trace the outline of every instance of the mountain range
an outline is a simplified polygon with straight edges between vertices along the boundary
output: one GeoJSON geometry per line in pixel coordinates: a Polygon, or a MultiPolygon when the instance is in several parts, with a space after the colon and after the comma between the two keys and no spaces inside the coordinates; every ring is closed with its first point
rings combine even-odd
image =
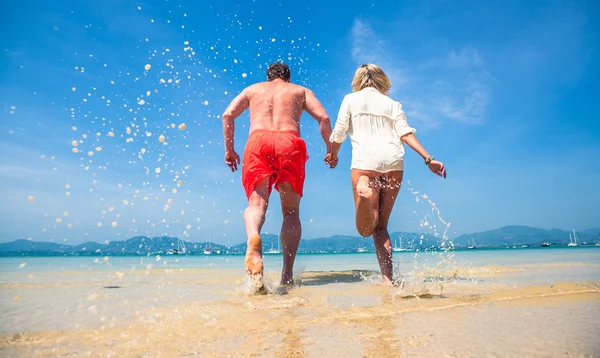
{"type": "MultiPolygon", "coordinates": [[[[166,254],[171,250],[177,250],[180,254],[185,246],[185,252],[189,254],[202,254],[206,250],[212,253],[231,254],[243,254],[246,249],[246,243],[242,243],[232,246],[221,245],[210,242],[196,242],[184,241],[174,237],[154,237],[139,236],[120,241],[112,241],[105,244],[94,242],[88,242],[77,245],[71,245],[48,242],[39,242],[27,240],[18,240],[0,244],[0,255],[4,256],[27,255],[145,255],[166,254]]],[[[517,245],[539,246],[542,242],[547,241],[554,245],[565,245],[569,243],[569,232],[557,229],[548,230],[525,226],[507,226],[497,229],[476,233],[461,235],[452,240],[455,248],[464,248],[474,243],[478,247],[511,247],[517,245]]],[[[355,236],[338,236],[310,239],[302,239],[299,246],[298,253],[356,252],[360,247],[370,251],[374,250],[372,238],[363,238],[355,236]]],[[[400,244],[403,248],[420,249],[441,247],[441,240],[429,234],[401,232],[390,233],[391,242],[394,247],[400,244]]],[[[593,244],[600,239],[600,228],[579,231],[577,235],[581,243],[593,244]]],[[[263,253],[269,250],[276,251],[279,247],[279,236],[270,234],[262,235],[263,253]]]]}

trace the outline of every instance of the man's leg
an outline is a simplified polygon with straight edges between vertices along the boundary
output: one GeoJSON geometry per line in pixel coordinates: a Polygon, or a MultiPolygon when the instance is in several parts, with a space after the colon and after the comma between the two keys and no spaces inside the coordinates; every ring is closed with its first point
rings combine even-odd
{"type": "Polygon", "coordinates": [[[244,219],[248,238],[245,262],[246,273],[254,280],[257,285],[262,286],[261,280],[263,275],[262,244],[260,234],[261,228],[264,223],[270,195],[269,191],[270,177],[267,177],[257,183],[248,200],[248,206],[244,213],[244,219]]]}
{"type": "Polygon", "coordinates": [[[290,184],[287,182],[278,186],[280,195],[283,219],[280,237],[283,250],[283,264],[281,282],[282,285],[293,284],[293,267],[301,236],[301,224],[299,216],[300,195],[295,192],[290,184]]]}

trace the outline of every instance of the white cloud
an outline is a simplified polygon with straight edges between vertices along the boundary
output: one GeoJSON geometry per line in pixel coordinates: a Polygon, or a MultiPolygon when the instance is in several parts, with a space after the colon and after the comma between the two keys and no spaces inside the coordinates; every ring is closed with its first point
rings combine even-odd
{"type": "Polygon", "coordinates": [[[30,179],[32,176],[37,178],[51,174],[51,170],[43,170],[22,166],[4,165],[0,165],[0,176],[3,177],[17,179],[30,179]]]}
{"type": "Polygon", "coordinates": [[[351,32],[352,42],[352,56],[358,64],[368,63],[372,63],[382,67],[392,82],[392,93],[405,82],[402,74],[403,70],[393,59],[389,50],[392,47],[378,35],[370,26],[359,19],[355,19],[351,32]]]}
{"type": "Polygon", "coordinates": [[[491,77],[484,67],[483,61],[477,49],[470,47],[450,51],[435,58],[426,58],[411,62],[403,61],[402,52],[395,49],[401,46],[391,46],[392,40],[388,41],[368,24],[356,18],[351,31],[352,48],[351,53],[354,60],[359,64],[368,62],[377,64],[385,70],[392,82],[391,96],[402,102],[410,121],[417,122],[433,127],[438,126],[446,119],[472,124],[485,122],[486,112],[491,100],[491,77]]]}

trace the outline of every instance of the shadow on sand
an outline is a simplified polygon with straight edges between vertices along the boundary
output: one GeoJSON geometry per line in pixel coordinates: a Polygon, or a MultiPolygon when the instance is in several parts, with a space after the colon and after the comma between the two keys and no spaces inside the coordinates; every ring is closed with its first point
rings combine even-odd
{"type": "Polygon", "coordinates": [[[355,283],[363,281],[365,277],[374,274],[370,271],[358,270],[350,270],[352,271],[329,272],[313,271],[309,272],[305,272],[302,277],[302,286],[311,286],[324,285],[336,283],[355,283]]]}

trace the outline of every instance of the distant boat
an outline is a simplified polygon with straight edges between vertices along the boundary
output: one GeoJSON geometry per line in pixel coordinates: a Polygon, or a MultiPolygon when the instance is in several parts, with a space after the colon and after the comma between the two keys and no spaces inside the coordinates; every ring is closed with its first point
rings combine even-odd
{"type": "Polygon", "coordinates": [[[551,243],[550,242],[546,240],[547,241],[545,241],[540,245],[543,247],[547,247],[551,246],[551,243]]]}
{"type": "Polygon", "coordinates": [[[471,249],[477,249],[477,246],[474,239],[473,238],[471,239],[472,243],[466,248],[471,249]]]}
{"type": "Polygon", "coordinates": [[[569,243],[567,246],[571,247],[575,247],[580,245],[580,244],[574,229],[573,230],[573,235],[572,235],[569,233],[570,242],[569,243]]]}
{"type": "Polygon", "coordinates": [[[399,246],[391,248],[393,252],[397,252],[410,251],[410,249],[406,248],[402,248],[401,241],[402,240],[400,237],[399,242],[399,246]]]}
{"type": "Polygon", "coordinates": [[[267,254],[281,254],[280,245],[280,241],[278,241],[278,248],[276,249],[273,248],[273,242],[271,245],[271,249],[268,250],[264,253],[267,254]]]}
{"type": "Polygon", "coordinates": [[[527,248],[530,246],[528,244],[525,244],[521,245],[521,248],[527,248]]]}
{"type": "Polygon", "coordinates": [[[361,238],[361,246],[358,247],[357,250],[358,253],[363,253],[368,251],[366,247],[364,245],[364,240],[365,239],[361,238]]]}
{"type": "Polygon", "coordinates": [[[204,255],[208,255],[213,254],[212,243],[212,235],[210,238],[210,242],[209,246],[204,248],[203,253],[204,255]]]}
{"type": "Polygon", "coordinates": [[[167,250],[166,254],[169,255],[177,255],[181,253],[185,254],[186,252],[185,244],[181,238],[177,237],[177,245],[178,245],[177,249],[171,249],[167,250]]]}

